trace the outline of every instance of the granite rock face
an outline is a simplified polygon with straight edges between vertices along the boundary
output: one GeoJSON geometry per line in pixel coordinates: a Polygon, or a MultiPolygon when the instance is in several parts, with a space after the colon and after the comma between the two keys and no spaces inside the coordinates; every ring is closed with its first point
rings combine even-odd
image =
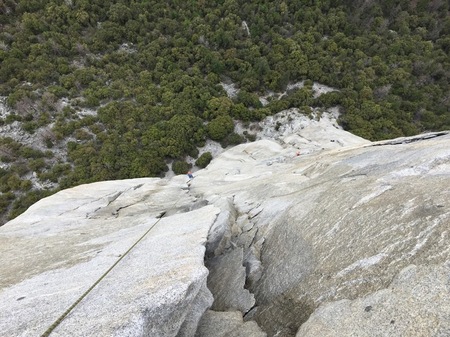
{"type": "Polygon", "coordinates": [[[213,160],[207,168],[196,172],[189,189],[185,177],[177,176],[170,179],[138,179],[90,184],[62,191],[33,205],[27,212],[0,228],[0,253],[4,262],[0,267],[0,333],[6,336],[41,336],[72,304],[77,303],[49,336],[278,336],[335,336],[362,335],[368,331],[370,336],[411,335],[419,330],[423,335],[446,336],[450,330],[449,297],[450,151],[450,134],[442,132],[375,143],[368,142],[329,125],[304,126],[300,123],[296,135],[283,134],[277,141],[263,140],[234,147],[213,160]]]}
{"type": "Polygon", "coordinates": [[[254,321],[246,322],[243,321],[242,313],[238,311],[231,311],[219,312],[210,310],[205,313],[200,322],[195,337],[265,337],[267,336],[254,321]]]}
{"type": "Polygon", "coordinates": [[[244,288],[246,277],[246,272],[243,263],[243,248],[230,250],[226,253],[210,260],[207,265],[210,272],[210,276],[208,280],[208,287],[211,291],[214,297],[214,301],[212,309],[218,311],[239,310],[243,313],[247,313],[252,308],[255,303],[254,295],[244,288]]]}
{"type": "Polygon", "coordinates": [[[323,305],[316,310],[306,323],[302,325],[296,336],[301,337],[311,337],[320,336],[324,337],[347,336],[363,336],[367,335],[380,337],[399,336],[438,336],[442,337],[450,335],[450,327],[448,323],[450,316],[450,294],[449,287],[450,265],[446,263],[438,266],[423,266],[419,267],[411,265],[403,269],[390,285],[385,289],[376,291],[366,296],[352,300],[342,300],[323,305]]]}
{"type": "Polygon", "coordinates": [[[213,298],[206,286],[208,272],[203,262],[208,232],[220,210],[213,206],[205,206],[192,211],[185,211],[196,199],[179,189],[180,182],[174,180],[170,183],[155,179],[136,179],[132,180],[98,183],[82,186],[58,193],[35,204],[26,213],[0,228],[0,246],[4,262],[1,267],[0,316],[0,330],[2,336],[40,336],[73,304],[98,281],[97,285],[84,297],[49,335],[53,336],[193,336],[202,315],[212,304],[213,298]],[[161,217],[161,212],[172,212],[161,217]]]}
{"type": "MultiPolygon", "coordinates": [[[[235,223],[245,223],[242,228],[252,228],[251,240],[243,239],[248,230],[236,235],[230,249],[244,249],[243,265],[247,268],[247,288],[255,295],[256,304],[244,318],[255,319],[269,336],[295,336],[298,329],[321,304],[342,300],[355,300],[388,288],[395,277],[411,264],[418,267],[445,264],[450,258],[450,247],[448,239],[448,225],[450,221],[450,135],[445,132],[370,144],[365,143],[299,156],[292,147],[266,140],[238,146],[226,152],[198,174],[191,191],[205,198],[216,195],[233,198],[236,215],[235,223]]],[[[450,329],[450,318],[442,314],[435,319],[441,330],[450,329]]],[[[410,319],[411,329],[420,322],[410,319]]],[[[448,296],[448,289],[441,288],[443,296],[448,296]]],[[[427,305],[433,305],[431,298],[427,305]]]]}

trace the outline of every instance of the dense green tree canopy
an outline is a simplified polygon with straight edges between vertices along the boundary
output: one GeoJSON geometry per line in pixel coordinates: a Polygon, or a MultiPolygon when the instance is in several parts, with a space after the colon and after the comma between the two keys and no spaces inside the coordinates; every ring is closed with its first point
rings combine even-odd
{"type": "MultiPolygon", "coordinates": [[[[167,163],[174,160],[183,163],[187,154],[197,159],[198,149],[209,138],[229,145],[243,140],[233,133],[233,118],[247,121],[256,120],[290,107],[302,108],[340,106],[342,126],[349,131],[372,140],[415,134],[427,130],[450,129],[450,21],[448,1],[358,0],[288,1],[268,0],[241,2],[234,0],[207,1],[61,0],[4,0],[0,5],[0,93],[16,113],[0,120],[1,125],[19,121],[25,131],[32,133],[40,127],[54,123],[45,141],[49,148],[68,140],[69,162],[48,168],[48,158],[26,150],[11,157],[9,148],[16,145],[3,143],[2,161],[22,161],[29,170],[36,171],[40,179],[57,182],[63,187],[99,180],[163,175],[167,168],[167,163]],[[285,91],[287,85],[298,81],[317,82],[336,88],[335,92],[315,97],[308,85],[262,107],[258,97],[270,91],[285,91]],[[232,100],[220,85],[222,81],[233,82],[240,91],[232,100]],[[83,116],[76,112],[83,108],[98,110],[97,116],[83,116]],[[71,104],[61,108],[60,99],[66,99],[71,104]]],[[[17,179],[24,180],[27,173],[15,166],[0,174],[7,189],[1,193],[0,205],[7,205],[15,197],[10,193],[28,188],[17,183],[17,179]]]]}

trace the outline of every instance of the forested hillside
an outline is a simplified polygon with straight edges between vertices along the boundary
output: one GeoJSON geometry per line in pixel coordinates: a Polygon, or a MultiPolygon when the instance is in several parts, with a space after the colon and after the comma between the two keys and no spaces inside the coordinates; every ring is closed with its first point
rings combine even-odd
{"type": "MultiPolygon", "coordinates": [[[[175,172],[180,173],[187,168],[186,155],[197,158],[199,148],[209,138],[225,145],[243,142],[243,137],[233,133],[233,120],[255,121],[290,107],[300,108],[306,113],[313,107],[340,107],[342,127],[367,139],[376,140],[415,134],[427,130],[450,129],[450,21],[448,0],[406,0],[372,1],[326,0],[322,1],[240,1],[74,0],[5,0],[0,3],[0,93],[12,111],[0,119],[1,128],[17,123],[30,135],[42,129],[47,151],[26,146],[6,137],[0,139],[0,213],[14,217],[35,201],[55,190],[33,187],[28,178],[33,171],[41,183],[53,182],[58,189],[92,181],[162,175],[167,169],[167,162],[174,161],[175,172]],[[280,100],[275,99],[263,107],[258,97],[270,91],[285,91],[287,84],[305,80],[305,86],[291,91],[280,100]],[[311,88],[314,81],[339,90],[314,98],[311,88]],[[220,82],[233,82],[240,90],[236,98],[229,99],[220,82]],[[55,147],[64,147],[69,155],[67,161],[54,158],[55,147]],[[87,109],[95,113],[79,114],[87,109]]],[[[199,164],[206,165],[210,158],[199,158],[199,164]]]]}

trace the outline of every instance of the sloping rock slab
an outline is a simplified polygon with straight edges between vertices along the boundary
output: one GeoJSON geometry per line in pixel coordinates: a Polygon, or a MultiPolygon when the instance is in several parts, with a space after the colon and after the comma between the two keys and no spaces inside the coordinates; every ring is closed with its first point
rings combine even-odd
{"type": "Polygon", "coordinates": [[[347,299],[354,300],[388,287],[399,272],[409,265],[425,266],[443,263],[450,259],[450,246],[448,242],[448,226],[450,218],[450,133],[442,132],[407,140],[357,146],[296,156],[292,156],[293,149],[264,141],[237,146],[214,159],[206,169],[198,173],[192,192],[207,195],[232,196],[239,216],[248,212],[247,204],[263,209],[251,219],[258,231],[253,242],[264,242],[260,249],[261,274],[256,281],[247,283],[249,291],[254,294],[256,302],[251,316],[268,335],[280,337],[295,336],[299,328],[322,303],[347,299]],[[267,166],[267,162],[284,155],[287,160],[267,166]]]}
{"type": "Polygon", "coordinates": [[[57,336],[192,336],[195,332],[200,317],[212,303],[213,299],[206,287],[207,270],[203,263],[207,234],[219,211],[215,206],[208,206],[192,211],[159,218],[162,212],[186,208],[193,202],[192,198],[180,190],[176,181],[170,183],[157,179],[137,179],[124,181],[106,182],[83,186],[60,192],[34,205],[31,210],[0,228],[0,253],[4,259],[0,271],[0,331],[2,336],[40,336],[73,304],[118,261],[117,265],[85,296],[51,333],[50,337],[57,336]]]}
{"type": "Polygon", "coordinates": [[[387,289],[380,290],[369,295],[352,301],[348,300],[343,300],[325,304],[318,308],[297,333],[296,337],[313,337],[317,336],[328,337],[361,336],[386,337],[393,336],[450,336],[450,291],[449,287],[450,273],[450,263],[438,266],[420,267],[412,265],[403,270],[387,289]]]}

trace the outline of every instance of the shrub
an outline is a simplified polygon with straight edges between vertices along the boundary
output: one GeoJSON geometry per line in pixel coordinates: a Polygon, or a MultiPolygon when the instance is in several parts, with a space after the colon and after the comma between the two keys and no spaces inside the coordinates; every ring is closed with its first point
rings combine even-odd
{"type": "Polygon", "coordinates": [[[30,147],[24,146],[22,146],[19,151],[20,155],[26,158],[34,158],[32,159],[41,158],[45,156],[45,155],[43,152],[37,149],[34,149],[30,147]]]}
{"type": "Polygon", "coordinates": [[[245,137],[248,141],[253,142],[256,140],[256,134],[252,134],[247,132],[248,131],[244,131],[244,133],[245,137]]]}
{"type": "Polygon", "coordinates": [[[31,160],[28,165],[29,168],[33,171],[38,171],[46,167],[46,164],[43,158],[36,158],[38,159],[31,160]]]}
{"type": "Polygon", "coordinates": [[[234,132],[230,134],[223,140],[222,140],[221,144],[224,148],[230,145],[236,145],[240,144],[244,142],[244,137],[234,132]]]}
{"type": "Polygon", "coordinates": [[[32,121],[28,121],[22,124],[22,126],[23,130],[31,134],[33,134],[38,127],[38,124],[36,122],[32,121]]]}
{"type": "Polygon", "coordinates": [[[201,168],[205,168],[211,161],[213,158],[211,152],[205,152],[195,161],[195,165],[201,168]]]}
{"type": "Polygon", "coordinates": [[[209,135],[212,140],[219,141],[223,140],[224,138],[234,130],[234,124],[232,118],[229,116],[223,115],[216,118],[210,122],[207,126],[207,130],[209,135]]]}
{"type": "Polygon", "coordinates": [[[172,165],[172,170],[173,170],[175,174],[179,175],[180,174],[185,174],[189,171],[192,166],[192,165],[184,161],[174,161],[172,165]]]}

